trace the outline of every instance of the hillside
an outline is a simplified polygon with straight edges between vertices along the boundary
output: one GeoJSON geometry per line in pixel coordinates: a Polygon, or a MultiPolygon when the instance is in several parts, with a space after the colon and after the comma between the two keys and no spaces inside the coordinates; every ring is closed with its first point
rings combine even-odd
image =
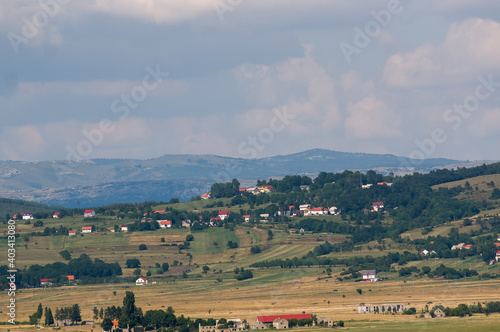
{"type": "Polygon", "coordinates": [[[0,162],[0,197],[15,198],[68,207],[85,206],[94,206],[122,202],[137,202],[149,200],[166,201],[173,197],[187,200],[208,190],[212,183],[238,178],[242,183],[253,183],[259,179],[277,178],[290,174],[314,174],[321,171],[338,172],[348,169],[366,171],[372,169],[385,174],[392,172],[396,174],[418,171],[426,172],[435,167],[458,163],[459,161],[439,158],[420,161],[388,154],[384,155],[342,152],[318,149],[293,154],[256,159],[233,158],[210,155],[169,155],[147,160],[121,159],[98,159],[75,162],[61,161],[22,162],[6,161],[0,162]]]}

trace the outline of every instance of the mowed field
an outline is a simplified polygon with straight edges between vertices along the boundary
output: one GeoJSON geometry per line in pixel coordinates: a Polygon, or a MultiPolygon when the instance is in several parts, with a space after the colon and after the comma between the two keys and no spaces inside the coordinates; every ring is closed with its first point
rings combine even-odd
{"type": "MultiPolygon", "coordinates": [[[[21,289],[16,294],[17,321],[26,321],[40,303],[54,309],[78,303],[81,307],[83,319],[92,319],[92,307],[121,306],[125,292],[131,290],[136,294],[136,304],[144,310],[174,308],[177,314],[191,317],[238,318],[254,321],[258,315],[306,312],[345,321],[347,330],[358,331],[372,330],[383,331],[466,330],[489,331],[498,315],[478,315],[465,319],[450,318],[428,320],[414,316],[357,314],[357,306],[362,302],[375,304],[400,302],[416,307],[418,312],[427,304],[431,307],[438,304],[451,307],[463,303],[492,301],[500,299],[500,281],[472,279],[451,281],[412,277],[405,279],[398,277],[397,272],[381,274],[389,280],[374,283],[352,282],[339,282],[335,279],[345,267],[333,267],[333,276],[328,278],[324,267],[316,266],[289,269],[273,268],[254,269],[254,278],[238,282],[234,277],[234,267],[247,267],[258,261],[301,257],[326,239],[332,243],[344,241],[346,236],[333,234],[299,235],[273,229],[273,239],[269,240],[267,228],[238,227],[233,231],[221,228],[190,233],[189,229],[165,229],[149,232],[119,233],[99,233],[73,237],[63,236],[33,237],[26,243],[18,237],[16,263],[19,268],[33,264],[45,264],[63,260],[59,252],[65,249],[75,258],[84,253],[107,262],[119,262],[126,276],[132,276],[133,269],[124,269],[126,258],[137,258],[142,262],[143,275],[150,270],[153,275],[147,279],[158,283],[137,287],[134,283],[79,286],[67,286],[48,289],[21,289]],[[158,275],[154,264],[168,262],[171,266],[175,259],[191,270],[186,278],[181,277],[182,269],[171,268],[173,273],[158,275]],[[188,233],[194,236],[189,250],[179,250],[175,244],[183,244],[188,233]],[[263,252],[251,255],[250,248],[258,244],[263,252]],[[238,249],[227,249],[227,241],[238,243],[238,249]],[[202,274],[202,265],[210,266],[208,274],[202,274]],[[148,250],[138,250],[139,244],[147,244],[148,250]]],[[[498,266],[488,267],[478,259],[470,260],[449,259],[411,262],[410,265],[436,267],[442,263],[455,268],[476,268],[480,273],[488,271],[500,274],[498,266]]],[[[385,255],[388,251],[365,250],[345,253],[333,253],[328,256],[343,258],[368,255],[375,256],[385,255]]],[[[0,325],[0,330],[29,331],[29,327],[15,328],[0,325]]],[[[0,307],[6,308],[8,296],[1,296],[0,307]]],[[[407,249],[392,247],[391,252],[407,249]]],[[[73,330],[89,330],[81,326],[73,330]]],[[[3,315],[0,321],[7,321],[7,316],[3,315]]],[[[323,330],[316,327],[307,331],[323,330]]],[[[2,248],[6,247],[3,239],[2,248]]]]}
{"type": "Polygon", "coordinates": [[[488,186],[488,183],[494,182],[496,188],[500,188],[500,174],[494,174],[488,175],[475,177],[457,181],[449,182],[433,186],[432,189],[436,190],[442,187],[447,188],[451,188],[459,186],[465,189],[465,183],[468,182],[473,189],[470,191],[465,191],[459,194],[457,198],[462,199],[467,199],[476,201],[489,200],[494,187],[488,186]]]}

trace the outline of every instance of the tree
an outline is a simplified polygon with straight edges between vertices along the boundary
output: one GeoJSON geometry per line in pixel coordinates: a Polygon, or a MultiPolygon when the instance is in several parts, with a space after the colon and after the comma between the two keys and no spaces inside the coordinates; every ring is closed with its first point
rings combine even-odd
{"type": "Polygon", "coordinates": [[[135,296],[133,292],[131,291],[126,291],[126,292],[125,296],[123,300],[122,315],[125,316],[130,316],[135,313],[136,313],[137,309],[135,305],[135,296]]]}
{"type": "Polygon", "coordinates": [[[126,262],[126,267],[129,268],[138,268],[142,265],[141,264],[139,260],[140,259],[127,259],[126,262]]]}
{"type": "Polygon", "coordinates": [[[101,324],[102,329],[105,331],[110,331],[113,325],[113,324],[110,318],[106,317],[107,318],[104,318],[101,324]]]}
{"type": "Polygon", "coordinates": [[[261,248],[258,246],[252,246],[251,249],[251,253],[253,254],[257,254],[261,252],[261,248]]]}
{"type": "Polygon", "coordinates": [[[75,322],[81,322],[82,320],[81,315],[81,311],[78,304],[74,304],[71,309],[71,320],[73,320],[75,322]]]}
{"type": "Polygon", "coordinates": [[[98,311],[97,307],[94,307],[92,311],[93,311],[93,319],[96,320],[99,318],[99,309],[98,311]]]}
{"type": "Polygon", "coordinates": [[[326,270],[327,275],[330,276],[331,276],[332,272],[332,270],[329,266],[326,270]]]}
{"type": "Polygon", "coordinates": [[[64,250],[60,252],[59,253],[63,259],[68,260],[72,259],[71,258],[71,255],[69,251],[68,250],[64,250]]]}
{"type": "Polygon", "coordinates": [[[39,303],[36,314],[38,319],[41,319],[43,315],[43,308],[41,303],[39,303]]]}
{"type": "Polygon", "coordinates": [[[205,274],[211,269],[209,267],[205,265],[205,266],[202,267],[203,271],[203,274],[205,274]]]}
{"type": "Polygon", "coordinates": [[[140,244],[138,248],[140,250],[148,250],[147,246],[144,244],[140,244]]]}
{"type": "Polygon", "coordinates": [[[104,312],[103,307],[101,307],[99,313],[99,318],[102,319],[103,319],[104,315],[104,312]]]}
{"type": "Polygon", "coordinates": [[[165,263],[162,264],[162,271],[165,272],[169,270],[169,264],[165,262],[165,263]]]}
{"type": "Polygon", "coordinates": [[[194,236],[192,234],[188,234],[187,236],[186,234],[186,241],[187,241],[189,242],[194,240],[194,236]]]}
{"type": "Polygon", "coordinates": [[[53,324],[54,324],[54,319],[52,314],[51,309],[46,307],[45,310],[45,325],[50,326],[53,324]]]}
{"type": "Polygon", "coordinates": [[[138,268],[134,270],[133,273],[135,276],[140,276],[141,274],[141,270],[142,269],[138,268]]]}
{"type": "Polygon", "coordinates": [[[362,289],[356,289],[356,290],[361,296],[362,292],[362,289]]]}

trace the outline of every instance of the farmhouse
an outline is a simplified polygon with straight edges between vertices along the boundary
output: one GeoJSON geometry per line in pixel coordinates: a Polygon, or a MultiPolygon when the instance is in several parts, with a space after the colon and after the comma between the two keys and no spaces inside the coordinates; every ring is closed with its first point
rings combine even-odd
{"type": "Polygon", "coordinates": [[[334,326],[334,322],[331,318],[321,317],[317,317],[318,326],[319,325],[325,327],[332,327],[334,326]]]}
{"type": "Polygon", "coordinates": [[[419,252],[420,255],[424,255],[424,256],[428,255],[429,252],[425,249],[421,249],[419,252]]]}
{"type": "Polygon", "coordinates": [[[243,217],[245,221],[245,222],[249,222],[250,220],[250,215],[244,215],[243,217]]]}
{"type": "Polygon", "coordinates": [[[445,317],[445,313],[439,308],[437,308],[434,312],[434,317],[439,318],[445,317]]]}
{"type": "Polygon", "coordinates": [[[83,226],[81,232],[84,233],[92,233],[92,226],[83,226]]]}
{"type": "Polygon", "coordinates": [[[205,193],[201,195],[201,199],[205,200],[210,198],[211,196],[211,192],[207,193],[205,193]]]}
{"type": "Polygon", "coordinates": [[[218,217],[222,220],[224,220],[229,217],[230,213],[230,211],[221,211],[218,213],[218,217]]]}
{"type": "Polygon", "coordinates": [[[259,323],[271,325],[272,324],[274,328],[284,329],[288,328],[288,321],[292,319],[298,319],[296,320],[307,319],[312,319],[311,315],[309,314],[286,314],[282,315],[262,316],[257,316],[257,322],[259,323]]]}
{"type": "Polygon", "coordinates": [[[466,245],[465,244],[464,249],[468,250],[471,249],[472,245],[470,244],[466,245]]]}
{"type": "Polygon", "coordinates": [[[497,251],[496,254],[496,261],[498,262],[500,259],[500,251],[497,251]]]}
{"type": "Polygon", "coordinates": [[[382,313],[391,311],[395,313],[394,309],[397,312],[402,312],[407,309],[407,305],[406,305],[402,303],[394,303],[377,305],[373,305],[362,303],[360,303],[358,307],[358,313],[382,313]]]}
{"type": "Polygon", "coordinates": [[[128,226],[125,224],[120,226],[122,232],[128,232],[128,226]]]}
{"type": "Polygon", "coordinates": [[[273,185],[260,185],[262,186],[258,186],[258,188],[257,188],[260,193],[267,193],[271,191],[273,187],[271,186],[273,185]]]}
{"type": "Polygon", "coordinates": [[[240,319],[228,319],[227,322],[233,324],[223,324],[225,325],[219,324],[219,320],[216,321],[216,325],[214,326],[205,326],[199,325],[199,332],[227,332],[242,331],[246,329],[246,324],[242,323],[240,319]]]}
{"type": "Polygon", "coordinates": [[[384,203],[382,202],[374,202],[372,205],[372,211],[375,212],[380,212],[384,207],[384,203]]]}
{"type": "Polygon", "coordinates": [[[250,325],[250,328],[254,330],[258,330],[265,329],[267,327],[266,324],[265,324],[261,322],[258,321],[254,322],[254,323],[250,325]]]}
{"type": "Polygon", "coordinates": [[[51,286],[53,285],[52,280],[53,279],[43,278],[45,279],[40,279],[40,284],[42,287],[47,286],[51,286]]]}
{"type": "Polygon", "coordinates": [[[329,210],[330,215],[338,215],[339,213],[337,211],[337,207],[331,207],[327,210],[329,210]]]}
{"type": "Polygon", "coordinates": [[[269,214],[260,214],[261,222],[268,222],[269,214]]]}
{"type": "Polygon", "coordinates": [[[32,213],[22,213],[22,218],[23,220],[27,220],[34,219],[32,213]]]}
{"type": "Polygon", "coordinates": [[[182,227],[189,228],[191,227],[191,221],[189,220],[182,220],[181,225],[182,227]]]}
{"type": "Polygon", "coordinates": [[[94,217],[96,214],[94,210],[92,209],[88,209],[84,211],[84,217],[94,217]]]}
{"type": "Polygon", "coordinates": [[[55,219],[59,218],[60,214],[60,212],[56,212],[53,214],[53,218],[57,218],[55,219]]]}
{"type": "Polygon", "coordinates": [[[160,228],[166,229],[164,228],[169,228],[173,225],[172,224],[171,220],[157,220],[157,221],[159,224],[160,228]]]}
{"type": "Polygon", "coordinates": [[[367,185],[362,185],[362,189],[368,189],[374,185],[372,184],[365,184],[367,185]]]}
{"type": "Polygon", "coordinates": [[[136,280],[136,285],[146,285],[148,284],[148,280],[146,278],[140,277],[136,280]]]}
{"type": "Polygon", "coordinates": [[[314,215],[322,215],[326,214],[326,211],[321,207],[316,207],[318,208],[314,208],[311,210],[311,214],[314,215]]]}
{"type": "Polygon", "coordinates": [[[75,236],[76,234],[76,230],[69,230],[68,233],[69,236],[75,236]]]}
{"type": "Polygon", "coordinates": [[[310,209],[310,204],[302,204],[304,205],[299,205],[299,210],[304,211],[310,209]]]}
{"type": "Polygon", "coordinates": [[[453,245],[451,248],[451,250],[460,250],[464,248],[465,244],[466,243],[461,243],[457,245],[453,245]]]}
{"type": "Polygon", "coordinates": [[[370,282],[376,281],[378,280],[376,274],[376,270],[363,270],[362,273],[362,277],[363,281],[372,281],[370,282]]]}

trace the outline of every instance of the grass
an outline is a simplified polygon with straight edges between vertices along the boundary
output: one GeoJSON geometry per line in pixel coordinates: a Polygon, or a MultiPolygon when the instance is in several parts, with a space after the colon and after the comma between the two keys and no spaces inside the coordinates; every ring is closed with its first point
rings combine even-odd
{"type": "Polygon", "coordinates": [[[446,188],[450,188],[458,186],[465,188],[465,183],[468,181],[472,188],[472,190],[463,192],[459,194],[457,198],[462,199],[467,199],[476,201],[489,200],[494,187],[490,187],[486,185],[492,181],[497,185],[500,184],[500,174],[494,174],[488,175],[475,177],[457,181],[449,182],[433,186],[432,189],[436,190],[442,187],[446,188]]]}

